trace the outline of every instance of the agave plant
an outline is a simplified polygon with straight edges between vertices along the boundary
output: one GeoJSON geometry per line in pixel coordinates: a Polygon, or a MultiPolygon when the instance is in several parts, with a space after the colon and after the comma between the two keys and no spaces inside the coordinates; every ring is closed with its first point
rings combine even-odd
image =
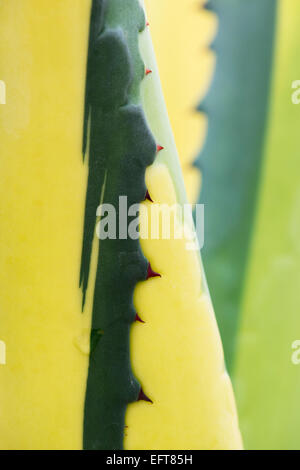
{"type": "MultiPolygon", "coordinates": [[[[247,448],[299,449],[299,417],[298,395],[300,375],[291,358],[296,351],[300,325],[298,317],[298,289],[300,272],[298,207],[300,186],[297,130],[299,109],[296,89],[300,74],[297,52],[300,39],[297,24],[300,9],[298,1],[254,0],[211,0],[200,10],[193,9],[193,22],[208,10],[217,17],[218,32],[211,46],[216,55],[216,65],[209,92],[198,108],[207,115],[208,125],[207,136],[196,163],[202,174],[202,187],[199,201],[205,204],[205,243],[203,251],[204,264],[224,345],[226,363],[235,384],[242,431],[247,448]]],[[[202,44],[202,31],[193,29],[181,1],[171,3],[177,5],[179,21],[172,28],[179,30],[179,25],[186,24],[194,43],[202,44]]],[[[190,59],[190,66],[184,68],[184,74],[196,74],[203,57],[200,49],[190,59]]],[[[177,68],[186,63],[186,57],[178,49],[177,68]]],[[[169,20],[165,17],[159,19],[167,30],[165,37],[169,37],[169,20]]],[[[170,71],[164,83],[166,90],[172,78],[170,71]]],[[[198,2],[189,1],[190,11],[198,2]]],[[[211,71],[206,66],[205,74],[211,77],[211,71]]],[[[163,62],[158,49],[158,63],[163,62]]],[[[164,66],[171,71],[171,62],[164,66]]],[[[203,85],[199,79],[199,93],[203,85]]],[[[178,120],[185,120],[182,112],[178,120]]]]}
{"type": "MultiPolygon", "coordinates": [[[[140,233],[144,233],[161,206],[183,206],[187,200],[176,148],[167,115],[143,5],[137,0],[63,0],[57,3],[43,0],[0,2],[0,69],[7,87],[7,104],[1,108],[1,180],[0,333],[7,346],[7,364],[0,370],[0,447],[4,449],[236,449],[242,447],[231,383],[225,370],[222,347],[198,252],[185,249],[187,241],[194,232],[194,225],[175,212],[173,224],[186,228],[181,238],[136,239],[125,236],[97,238],[97,229],[105,217],[99,209],[109,204],[115,208],[118,232],[122,225],[119,197],[126,196],[129,208],[138,203],[140,233]]],[[[125,228],[137,221],[130,213],[125,228]]]]}

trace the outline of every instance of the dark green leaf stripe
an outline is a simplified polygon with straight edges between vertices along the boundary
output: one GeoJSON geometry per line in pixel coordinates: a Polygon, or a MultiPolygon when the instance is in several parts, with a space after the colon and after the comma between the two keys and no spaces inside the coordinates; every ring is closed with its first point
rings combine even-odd
{"type": "Polygon", "coordinates": [[[203,175],[203,183],[200,201],[205,204],[205,243],[203,251],[203,260],[224,345],[227,368],[232,371],[239,318],[239,310],[250,242],[260,177],[267,119],[273,54],[277,4],[277,0],[212,0],[207,6],[218,14],[219,22],[219,30],[214,46],[217,57],[216,73],[210,90],[200,109],[205,111],[208,115],[209,124],[206,144],[196,164],[201,168],[203,175]]]}
{"type": "MultiPolygon", "coordinates": [[[[145,168],[153,162],[156,152],[156,144],[145,120],[144,113],[139,101],[139,87],[145,73],[145,68],[140,56],[138,46],[138,33],[145,28],[144,12],[137,0],[94,0],[92,6],[87,74],[85,124],[84,129],[84,153],[89,146],[89,171],[86,202],[81,272],[81,283],[84,298],[88,286],[91,254],[96,221],[96,211],[102,195],[102,204],[113,204],[117,213],[117,235],[119,228],[118,196],[127,195],[129,205],[140,203],[145,198],[145,168]]],[[[140,387],[131,370],[129,347],[129,329],[134,320],[133,293],[137,282],[146,279],[148,264],[141,251],[138,240],[107,239],[100,242],[92,315],[91,352],[87,384],[84,421],[84,449],[123,449],[124,419],[127,404],[138,399],[140,387]]]]}

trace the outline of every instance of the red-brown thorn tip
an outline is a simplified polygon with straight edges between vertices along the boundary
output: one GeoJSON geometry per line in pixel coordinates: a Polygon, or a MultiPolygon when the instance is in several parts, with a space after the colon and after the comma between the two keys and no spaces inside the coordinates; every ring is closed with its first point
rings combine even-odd
{"type": "Polygon", "coordinates": [[[145,196],[145,200],[147,200],[153,203],[153,201],[150,195],[148,189],[145,196]]]}
{"type": "Polygon", "coordinates": [[[139,316],[136,312],[135,320],[136,322],[145,323],[139,316]]]}
{"type": "Polygon", "coordinates": [[[164,147],[160,146],[162,145],[157,145],[157,152],[161,152],[159,151],[164,150],[164,147]]]}
{"type": "Polygon", "coordinates": [[[146,23],[146,26],[149,26],[150,24],[148,20],[146,23]]]}
{"type": "Polygon", "coordinates": [[[151,278],[157,277],[161,277],[162,276],[158,273],[157,273],[154,271],[153,270],[150,263],[148,265],[147,276],[147,280],[151,278]]]}
{"type": "Polygon", "coordinates": [[[150,403],[153,404],[152,400],[148,397],[147,397],[143,391],[143,390],[141,387],[138,398],[137,402],[138,401],[145,401],[150,403]]]}
{"type": "Polygon", "coordinates": [[[147,68],[146,67],[145,74],[148,75],[152,73],[152,70],[147,68]]]}

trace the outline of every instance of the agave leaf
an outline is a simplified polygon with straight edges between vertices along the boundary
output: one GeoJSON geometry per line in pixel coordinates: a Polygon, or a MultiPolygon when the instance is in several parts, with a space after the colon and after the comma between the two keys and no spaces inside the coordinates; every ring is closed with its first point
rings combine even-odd
{"type": "Polygon", "coordinates": [[[0,373],[0,399],[1,405],[0,448],[45,449],[236,449],[242,446],[231,383],[225,369],[221,342],[209,295],[205,285],[199,251],[186,249],[190,234],[195,235],[191,211],[186,221],[179,211],[187,201],[178,156],[163,97],[149,32],[142,7],[138,0],[63,0],[59,2],[44,0],[0,2],[0,68],[8,89],[8,104],[1,108],[1,196],[0,319],[1,335],[7,346],[9,361],[0,373]],[[126,230],[133,221],[143,234],[154,212],[165,206],[169,215],[176,204],[173,224],[184,230],[180,239],[164,238],[160,231],[157,239],[124,237],[96,239],[97,204],[110,203],[119,216],[118,196],[128,196],[128,206],[137,202],[139,216],[127,214],[126,230]]]}
{"type": "Polygon", "coordinates": [[[208,133],[205,145],[197,162],[202,171],[203,178],[200,201],[205,205],[205,243],[203,251],[203,259],[209,284],[224,345],[226,363],[230,373],[233,366],[240,312],[240,305],[250,244],[263,157],[263,152],[270,88],[270,79],[273,54],[276,4],[275,0],[256,0],[249,2],[241,0],[213,0],[212,5],[219,19],[218,33],[213,46],[217,56],[216,69],[211,88],[201,107],[208,114],[208,133]]]}
{"type": "MultiPolygon", "coordinates": [[[[204,150],[200,155],[198,165],[203,172],[203,191],[200,200],[206,204],[206,234],[204,258],[208,279],[225,348],[226,362],[234,379],[243,434],[247,448],[299,449],[299,411],[298,400],[300,375],[296,365],[299,359],[297,344],[299,328],[299,297],[298,292],[300,267],[299,250],[299,158],[298,127],[299,107],[292,104],[292,82],[300,78],[298,54],[300,41],[297,22],[300,13],[298,0],[267,1],[213,0],[206,6],[218,15],[219,31],[213,47],[217,54],[216,71],[210,91],[199,108],[208,114],[208,136],[204,150]]],[[[169,63],[164,88],[171,88],[172,72],[169,63]]],[[[172,27],[177,31],[186,19],[183,14],[172,27]]],[[[166,32],[169,27],[169,17],[160,18],[166,32]]],[[[194,41],[200,40],[202,34],[199,30],[195,39],[193,29],[190,34],[194,41]]],[[[183,111],[180,116],[170,116],[173,121],[183,119],[183,111]]],[[[179,52],[176,56],[179,69],[180,57],[179,52]]],[[[171,35],[169,49],[174,40],[171,35]]],[[[199,80],[198,90],[203,86],[199,80]]]]}
{"type": "Polygon", "coordinates": [[[193,164],[199,150],[199,146],[203,144],[207,128],[207,120],[205,114],[197,112],[196,105],[205,94],[211,81],[215,63],[215,54],[208,46],[211,42],[216,32],[217,21],[214,14],[201,8],[205,0],[146,0],[147,13],[159,68],[166,103],[179,154],[189,201],[194,204],[199,196],[201,175],[199,171],[193,164]],[[170,8],[173,12],[170,19],[170,8]]]}
{"type": "Polygon", "coordinates": [[[279,2],[278,23],[276,34],[276,55],[273,71],[273,83],[270,106],[268,130],[264,155],[264,166],[257,208],[256,223],[253,230],[251,254],[245,282],[234,374],[244,435],[247,447],[257,449],[300,449],[300,412],[299,401],[300,375],[297,350],[292,347],[295,340],[299,340],[300,328],[299,312],[300,258],[300,162],[299,125],[300,107],[292,103],[292,82],[300,78],[300,64],[299,57],[300,39],[298,21],[300,13],[300,4],[295,0],[283,1],[279,2]]]}

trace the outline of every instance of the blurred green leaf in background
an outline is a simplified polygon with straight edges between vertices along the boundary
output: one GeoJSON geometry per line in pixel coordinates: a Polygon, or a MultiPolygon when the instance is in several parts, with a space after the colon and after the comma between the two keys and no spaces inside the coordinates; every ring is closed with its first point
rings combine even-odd
{"type": "Polygon", "coordinates": [[[300,107],[292,103],[292,83],[300,78],[300,2],[296,0],[211,0],[219,17],[219,33],[216,40],[217,66],[213,84],[204,104],[207,110],[209,122],[207,143],[200,158],[203,170],[203,183],[201,202],[206,203],[206,241],[204,249],[204,263],[225,348],[225,355],[235,386],[241,426],[246,448],[257,449],[300,449],[300,367],[292,362],[293,344],[300,336],[300,141],[299,137],[300,107]]]}
{"type": "Polygon", "coordinates": [[[205,145],[196,163],[202,171],[202,187],[200,200],[205,206],[205,243],[203,254],[205,269],[222,335],[227,367],[230,373],[234,363],[240,306],[250,245],[262,164],[269,99],[273,56],[277,1],[273,0],[213,0],[208,4],[215,12],[219,20],[218,32],[213,46],[217,56],[215,73],[210,90],[200,108],[208,115],[208,132],[205,145]]]}

